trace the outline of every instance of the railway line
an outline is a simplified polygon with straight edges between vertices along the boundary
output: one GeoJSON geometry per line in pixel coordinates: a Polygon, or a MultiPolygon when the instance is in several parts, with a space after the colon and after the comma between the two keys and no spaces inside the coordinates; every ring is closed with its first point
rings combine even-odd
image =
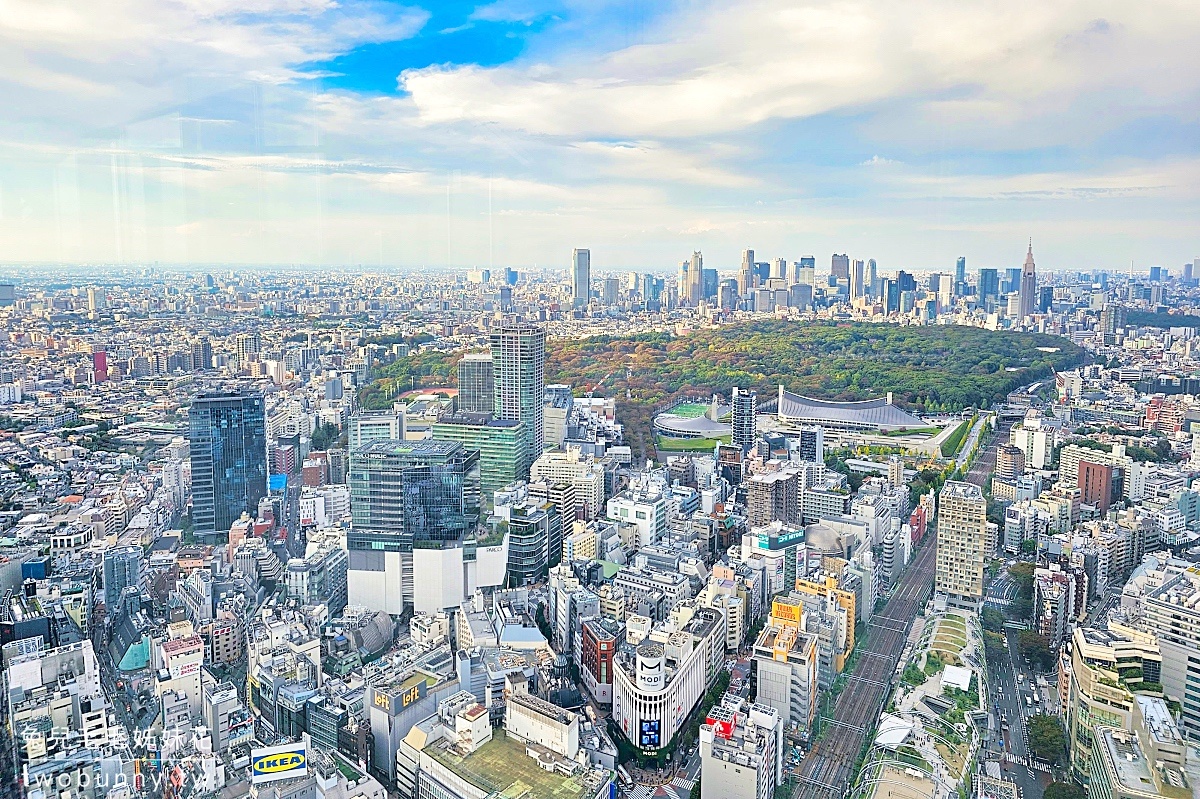
{"type": "Polygon", "coordinates": [[[934,579],[936,545],[935,532],[930,530],[916,557],[903,574],[895,592],[882,611],[872,617],[865,648],[849,676],[847,685],[835,700],[825,733],[800,764],[793,799],[841,799],[847,795],[855,777],[854,768],[867,736],[871,735],[891,690],[893,678],[913,620],[928,600],[934,579]]]}

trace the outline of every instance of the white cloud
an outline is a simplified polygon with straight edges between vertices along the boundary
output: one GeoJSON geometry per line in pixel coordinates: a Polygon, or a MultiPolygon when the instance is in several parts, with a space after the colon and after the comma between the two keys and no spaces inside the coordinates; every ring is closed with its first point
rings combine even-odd
{"type": "Polygon", "coordinates": [[[1164,107],[1188,98],[1200,85],[1190,43],[1200,38],[1200,17],[1189,3],[1161,0],[1132,4],[1118,0],[1069,0],[1062,2],[961,3],[954,0],[920,0],[910,3],[821,0],[800,5],[779,0],[711,4],[702,13],[689,6],[687,19],[663,19],[658,41],[595,56],[562,57],[558,62],[486,68],[471,65],[408,70],[400,78],[425,124],[467,121],[492,123],[533,133],[570,137],[683,138],[737,131],[767,120],[799,118],[904,98],[919,101],[955,90],[963,95],[956,101],[940,100],[928,109],[941,125],[1013,123],[1054,110],[1071,112],[1073,99],[1097,92],[1125,92],[1139,97],[1136,105],[1164,107]]]}

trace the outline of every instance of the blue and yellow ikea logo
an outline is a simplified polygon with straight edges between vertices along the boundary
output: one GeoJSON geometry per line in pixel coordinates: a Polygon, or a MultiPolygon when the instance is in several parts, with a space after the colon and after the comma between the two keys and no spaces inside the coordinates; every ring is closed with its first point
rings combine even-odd
{"type": "Polygon", "coordinates": [[[266,782],[283,778],[304,776],[307,772],[306,746],[300,744],[293,744],[252,752],[251,762],[252,778],[254,782],[266,782]]]}

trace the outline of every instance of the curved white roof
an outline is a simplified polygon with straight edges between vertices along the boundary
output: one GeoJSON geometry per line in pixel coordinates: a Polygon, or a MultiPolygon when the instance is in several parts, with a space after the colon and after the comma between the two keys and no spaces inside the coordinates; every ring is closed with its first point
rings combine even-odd
{"type": "Polygon", "coordinates": [[[778,409],[778,415],[783,420],[825,425],[836,427],[849,427],[862,429],[877,428],[895,429],[924,426],[924,422],[916,416],[892,404],[890,396],[862,401],[844,402],[815,399],[791,393],[780,387],[778,409]]]}

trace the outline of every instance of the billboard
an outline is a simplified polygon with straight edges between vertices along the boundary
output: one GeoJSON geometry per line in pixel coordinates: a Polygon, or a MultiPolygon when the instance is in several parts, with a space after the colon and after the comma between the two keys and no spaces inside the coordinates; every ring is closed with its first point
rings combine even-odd
{"type": "Polygon", "coordinates": [[[797,623],[801,622],[802,606],[794,604],[785,604],[777,600],[772,603],[771,617],[775,620],[797,623]]]}
{"type": "Polygon", "coordinates": [[[659,748],[661,744],[661,722],[658,720],[643,720],[640,725],[639,746],[643,748],[659,748]]]}
{"type": "Polygon", "coordinates": [[[258,784],[291,778],[307,776],[308,772],[306,742],[298,742],[251,750],[251,774],[253,783],[258,784]]]}

